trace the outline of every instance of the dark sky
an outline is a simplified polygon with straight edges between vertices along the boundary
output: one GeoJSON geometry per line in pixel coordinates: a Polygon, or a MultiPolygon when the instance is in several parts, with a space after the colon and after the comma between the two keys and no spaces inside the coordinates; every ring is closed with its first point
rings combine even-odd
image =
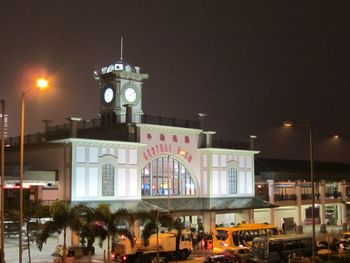
{"type": "Polygon", "coordinates": [[[6,99],[6,108],[9,115],[9,131],[12,136],[19,135],[20,109],[20,93],[31,86],[33,74],[46,71],[51,80],[51,89],[39,95],[35,92],[26,96],[26,132],[43,131],[43,119],[53,120],[55,124],[62,124],[67,116],[77,116],[89,119],[96,117],[99,110],[99,88],[92,76],[93,71],[117,61],[120,55],[120,37],[124,36],[124,59],[129,63],[141,67],[142,72],[150,74],[150,79],[143,83],[143,109],[146,114],[195,119],[198,112],[208,113],[206,128],[217,131],[216,137],[234,141],[247,140],[250,134],[258,135],[256,146],[264,157],[308,159],[308,134],[306,129],[282,129],[279,124],[286,119],[313,124],[315,139],[315,159],[350,162],[350,140],[346,139],[336,144],[328,139],[331,132],[338,132],[350,136],[349,110],[350,34],[350,1],[246,1],[207,1],[171,0],[148,1],[36,0],[1,0],[0,5],[0,98],[6,99]]]}

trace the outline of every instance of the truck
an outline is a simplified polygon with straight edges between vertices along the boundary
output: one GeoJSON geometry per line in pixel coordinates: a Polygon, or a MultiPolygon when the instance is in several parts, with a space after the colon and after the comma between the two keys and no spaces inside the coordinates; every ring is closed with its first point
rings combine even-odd
{"type": "MultiPolygon", "coordinates": [[[[157,240],[157,235],[155,234],[150,237],[148,246],[145,246],[141,239],[136,239],[133,246],[132,245],[129,239],[127,239],[122,236],[119,239],[113,250],[112,255],[113,260],[117,262],[128,263],[151,263],[157,256],[168,259],[171,258],[175,258],[176,254],[176,236],[177,234],[174,230],[169,232],[159,233],[158,236],[158,243],[157,240]]],[[[178,259],[183,260],[187,259],[193,250],[192,242],[190,234],[186,232],[183,232],[180,239],[179,246],[179,250],[178,259]]]]}

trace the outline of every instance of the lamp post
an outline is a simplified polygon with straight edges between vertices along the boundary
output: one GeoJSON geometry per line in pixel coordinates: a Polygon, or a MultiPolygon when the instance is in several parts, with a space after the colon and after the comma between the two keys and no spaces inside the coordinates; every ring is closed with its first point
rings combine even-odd
{"type": "MultiPolygon", "coordinates": [[[[23,211],[23,202],[24,204],[23,195],[23,183],[24,171],[23,167],[24,159],[24,126],[25,104],[25,97],[29,92],[33,90],[33,88],[30,88],[23,92],[22,91],[21,100],[21,113],[20,134],[20,175],[19,182],[20,186],[19,191],[20,189],[20,193],[19,200],[20,198],[19,211],[19,263],[22,263],[22,253],[23,249],[22,244],[23,243],[22,236],[23,211]]],[[[47,79],[39,78],[36,83],[36,87],[40,89],[44,89],[48,87],[48,83],[47,79]]]]}
{"type": "Polygon", "coordinates": [[[314,263],[315,261],[315,244],[316,240],[315,229],[315,199],[314,178],[314,170],[313,149],[313,132],[312,125],[310,124],[300,123],[296,123],[289,121],[283,122],[283,126],[288,127],[296,126],[306,128],[309,132],[309,143],[310,173],[310,178],[312,187],[311,191],[312,195],[312,240],[313,244],[312,255],[312,262],[314,263]]]}
{"type": "Polygon", "coordinates": [[[0,205],[1,207],[1,230],[0,228],[1,234],[1,253],[0,262],[2,263],[6,262],[4,260],[4,251],[5,253],[4,244],[4,231],[5,227],[4,226],[5,218],[5,214],[4,210],[5,206],[4,197],[4,168],[5,163],[4,158],[4,150],[5,144],[4,146],[5,139],[4,141],[5,133],[5,100],[0,100],[1,106],[1,184],[1,189],[0,193],[1,201],[0,205]]]}

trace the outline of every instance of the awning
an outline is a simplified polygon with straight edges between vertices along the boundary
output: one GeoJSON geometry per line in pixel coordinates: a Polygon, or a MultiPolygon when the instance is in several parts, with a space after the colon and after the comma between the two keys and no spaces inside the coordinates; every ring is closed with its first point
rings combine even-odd
{"type": "Polygon", "coordinates": [[[188,212],[203,211],[228,211],[226,212],[248,209],[254,209],[273,208],[277,206],[270,203],[259,198],[255,197],[239,197],[237,198],[178,198],[146,199],[148,203],[150,203],[158,207],[160,207],[171,212],[188,212]]]}
{"type": "Polygon", "coordinates": [[[148,212],[153,210],[157,210],[160,212],[200,212],[211,211],[226,212],[250,209],[254,209],[273,208],[277,206],[256,197],[240,197],[238,198],[168,198],[158,198],[139,200],[109,201],[77,201],[70,203],[73,205],[83,203],[91,207],[95,208],[100,204],[108,204],[113,212],[123,208],[127,209],[130,212],[148,212]]]}
{"type": "Polygon", "coordinates": [[[157,210],[160,212],[168,212],[168,210],[157,206],[157,205],[148,202],[143,200],[125,200],[121,201],[117,200],[119,201],[77,201],[71,202],[71,205],[84,204],[90,207],[95,208],[100,204],[105,204],[109,205],[112,213],[121,209],[127,209],[130,213],[139,212],[148,212],[153,210],[157,210]]]}

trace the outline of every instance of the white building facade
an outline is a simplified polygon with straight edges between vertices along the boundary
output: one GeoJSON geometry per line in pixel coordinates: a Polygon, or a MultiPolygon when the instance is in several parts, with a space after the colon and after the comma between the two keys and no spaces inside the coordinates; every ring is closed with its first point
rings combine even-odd
{"type": "Polygon", "coordinates": [[[198,148],[200,137],[204,134],[201,129],[184,128],[140,123],[136,125],[140,138],[140,142],[133,142],[102,140],[79,138],[69,138],[56,141],[56,143],[71,144],[71,184],[70,201],[77,202],[108,202],[112,204],[117,201],[144,201],[180,216],[184,213],[187,226],[198,227],[198,219],[203,222],[203,228],[209,232],[216,224],[225,224],[236,223],[249,220],[249,206],[243,208],[230,206],[216,209],[209,205],[202,211],[202,207],[181,207],[181,202],[191,204],[191,199],[195,200],[194,205],[200,200],[225,200],[230,201],[244,197],[254,199],[254,155],[258,152],[247,150],[224,149],[208,147],[198,148]],[[215,214],[216,218],[213,223],[211,213],[215,214]]]}

